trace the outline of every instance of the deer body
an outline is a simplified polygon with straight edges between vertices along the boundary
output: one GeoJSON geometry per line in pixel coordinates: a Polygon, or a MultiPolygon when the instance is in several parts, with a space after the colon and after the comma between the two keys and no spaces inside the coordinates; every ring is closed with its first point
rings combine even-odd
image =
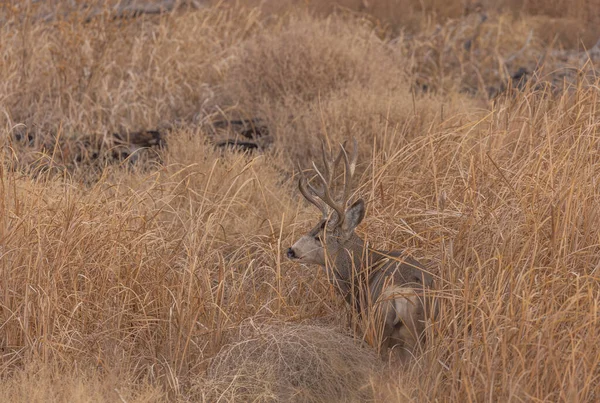
{"type": "Polygon", "coordinates": [[[325,268],[329,279],[349,304],[360,314],[373,314],[381,328],[382,352],[394,346],[412,355],[418,345],[425,328],[426,314],[429,306],[428,299],[424,297],[424,291],[433,286],[433,279],[415,259],[405,256],[399,251],[379,251],[369,248],[365,241],[355,233],[355,229],[364,217],[366,203],[360,198],[349,207],[345,207],[349,196],[350,181],[354,172],[357,144],[354,140],[354,150],[350,160],[343,146],[336,160],[331,160],[323,145],[323,156],[326,172],[324,176],[315,166],[315,170],[322,183],[321,191],[307,184],[307,180],[302,176],[299,183],[300,190],[306,199],[318,207],[323,212],[323,217],[317,225],[288,249],[287,254],[289,258],[303,263],[320,265],[325,268]],[[341,202],[334,201],[329,189],[332,184],[335,166],[343,155],[345,163],[345,179],[344,196],[341,202]],[[327,206],[334,210],[331,215],[327,206]]]}

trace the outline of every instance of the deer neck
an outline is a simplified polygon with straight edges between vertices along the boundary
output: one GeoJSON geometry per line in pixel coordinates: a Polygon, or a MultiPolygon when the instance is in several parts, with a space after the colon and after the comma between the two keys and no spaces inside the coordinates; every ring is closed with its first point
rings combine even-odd
{"type": "Polygon", "coordinates": [[[348,241],[344,248],[335,258],[331,267],[332,275],[335,284],[341,293],[348,299],[351,295],[352,289],[361,286],[361,282],[369,281],[364,277],[369,268],[384,256],[377,251],[371,249],[365,241],[357,235],[353,234],[352,238],[348,241]]]}

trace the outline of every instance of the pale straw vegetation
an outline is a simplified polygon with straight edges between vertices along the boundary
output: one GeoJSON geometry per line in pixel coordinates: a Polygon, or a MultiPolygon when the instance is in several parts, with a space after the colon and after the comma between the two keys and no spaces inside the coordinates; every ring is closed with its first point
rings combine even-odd
{"type": "Polygon", "coordinates": [[[3,2],[0,9],[0,402],[300,401],[599,402],[600,398],[600,88],[597,76],[598,5],[582,1],[481,2],[484,9],[466,10],[465,1],[291,1],[188,2],[165,13],[115,19],[109,6],[89,17],[78,2],[3,2]],[[333,145],[352,137],[358,138],[357,194],[367,201],[366,218],[356,231],[380,250],[403,249],[427,265],[435,280],[440,315],[427,329],[425,349],[403,369],[380,360],[346,305],[319,269],[287,261],[284,251],[319,220],[319,213],[297,192],[297,163],[306,168],[319,157],[320,138],[333,145]],[[272,141],[266,148],[247,154],[213,147],[209,127],[212,120],[256,117],[267,123],[272,141]],[[136,151],[140,158],[114,159],[107,139],[112,133],[156,129],[165,133],[166,147],[136,151]],[[521,66],[528,72],[526,81],[513,77],[521,66]]]}

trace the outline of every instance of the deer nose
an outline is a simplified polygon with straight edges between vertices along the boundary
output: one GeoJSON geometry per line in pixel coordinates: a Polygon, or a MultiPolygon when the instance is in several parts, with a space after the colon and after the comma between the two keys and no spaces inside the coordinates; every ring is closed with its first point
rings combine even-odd
{"type": "Polygon", "coordinates": [[[290,246],[287,251],[287,257],[290,259],[295,259],[297,257],[293,249],[290,246]]]}

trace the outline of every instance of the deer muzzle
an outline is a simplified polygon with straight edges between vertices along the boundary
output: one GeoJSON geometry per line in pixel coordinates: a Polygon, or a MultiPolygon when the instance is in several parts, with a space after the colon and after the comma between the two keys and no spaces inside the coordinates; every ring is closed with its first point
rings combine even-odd
{"type": "Polygon", "coordinates": [[[287,249],[287,257],[290,259],[297,259],[298,257],[293,249],[291,247],[287,249]]]}

